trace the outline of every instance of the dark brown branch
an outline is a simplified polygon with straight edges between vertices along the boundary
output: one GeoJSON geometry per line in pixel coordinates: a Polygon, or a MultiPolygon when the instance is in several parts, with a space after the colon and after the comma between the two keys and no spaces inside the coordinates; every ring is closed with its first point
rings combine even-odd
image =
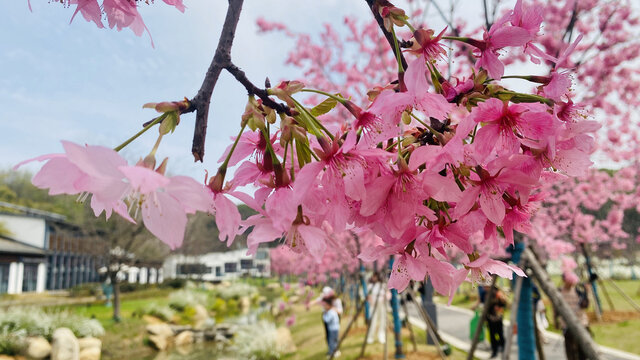
{"type": "Polygon", "coordinates": [[[489,21],[488,8],[487,4],[487,0],[483,0],[484,14],[485,21],[485,25],[487,29],[487,31],[489,31],[491,27],[491,22],[489,21]]]}
{"type": "Polygon", "coordinates": [[[377,8],[377,0],[366,0],[366,1],[376,20],[380,28],[388,42],[393,51],[395,56],[400,58],[404,69],[407,69],[407,63],[401,51],[398,54],[395,46],[395,42],[398,39],[394,39],[394,35],[387,30],[384,25],[384,21],[380,15],[377,8]]]}
{"type": "Polygon", "coordinates": [[[196,111],[196,117],[192,149],[195,161],[203,161],[209,107],[212,93],[221,71],[226,65],[230,64],[231,54],[231,49],[240,14],[242,8],[243,0],[229,0],[229,5],[217,47],[215,54],[204,79],[200,89],[197,94],[191,101],[191,107],[184,112],[196,111]]]}
{"type": "Polygon", "coordinates": [[[286,114],[290,116],[292,115],[289,107],[283,104],[276,102],[270,98],[266,90],[259,88],[251,82],[249,81],[244,72],[230,61],[224,68],[235,77],[237,81],[241,83],[245,88],[249,95],[256,95],[261,99],[263,104],[273,109],[277,112],[286,114]]]}

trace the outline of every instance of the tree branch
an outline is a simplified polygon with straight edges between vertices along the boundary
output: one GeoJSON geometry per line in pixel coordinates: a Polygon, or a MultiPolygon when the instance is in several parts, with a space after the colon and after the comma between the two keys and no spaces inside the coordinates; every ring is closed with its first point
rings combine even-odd
{"type": "Polygon", "coordinates": [[[384,21],[378,12],[376,4],[377,0],[366,0],[366,1],[376,20],[380,28],[388,42],[396,57],[400,57],[402,64],[404,69],[407,69],[407,63],[401,51],[400,50],[400,54],[396,54],[395,42],[394,35],[387,31],[384,25],[384,21]]]}
{"type": "Polygon", "coordinates": [[[270,98],[266,90],[259,88],[250,81],[249,81],[244,72],[230,61],[224,68],[235,77],[237,81],[241,83],[245,88],[250,95],[255,95],[262,99],[264,105],[265,105],[279,113],[284,113],[290,116],[292,115],[289,107],[283,104],[276,102],[270,98]]]}
{"type": "Polygon", "coordinates": [[[231,54],[231,49],[240,14],[242,8],[243,0],[229,0],[229,5],[215,54],[204,79],[200,89],[195,97],[191,101],[191,107],[183,112],[189,112],[196,111],[196,117],[192,147],[192,151],[195,161],[202,161],[204,156],[205,141],[209,108],[212,93],[221,71],[226,65],[230,64],[231,54]]]}

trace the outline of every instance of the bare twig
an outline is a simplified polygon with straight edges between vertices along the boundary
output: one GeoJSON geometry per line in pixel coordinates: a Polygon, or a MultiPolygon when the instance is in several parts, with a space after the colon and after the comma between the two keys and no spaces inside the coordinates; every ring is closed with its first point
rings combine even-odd
{"type": "Polygon", "coordinates": [[[291,112],[289,107],[283,104],[276,102],[269,97],[267,91],[264,89],[259,88],[248,80],[245,73],[230,61],[224,68],[235,77],[237,81],[241,83],[247,90],[250,95],[255,95],[262,99],[263,104],[273,109],[279,113],[284,113],[291,116],[291,112]]]}
{"type": "Polygon", "coordinates": [[[487,4],[487,0],[483,0],[484,14],[485,21],[485,25],[487,29],[487,31],[490,30],[491,26],[491,24],[489,20],[488,8],[487,4]]]}
{"type": "Polygon", "coordinates": [[[396,53],[395,42],[398,39],[394,39],[394,35],[387,31],[384,25],[384,21],[380,15],[377,8],[377,0],[366,0],[367,3],[371,11],[386,39],[394,53],[395,56],[400,58],[403,68],[407,70],[407,63],[402,53],[396,53]]]}
{"type": "Polygon", "coordinates": [[[229,0],[229,5],[215,54],[208,69],[200,89],[197,94],[191,101],[191,107],[184,112],[196,111],[196,117],[192,150],[195,161],[203,161],[209,107],[212,93],[221,71],[226,65],[230,63],[231,57],[230,53],[242,6],[244,0],[229,0]]]}

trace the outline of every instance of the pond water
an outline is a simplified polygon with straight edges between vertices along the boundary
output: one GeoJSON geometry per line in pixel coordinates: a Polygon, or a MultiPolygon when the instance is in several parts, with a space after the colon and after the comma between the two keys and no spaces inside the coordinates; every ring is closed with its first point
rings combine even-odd
{"type": "Polygon", "coordinates": [[[168,351],[160,352],[151,356],[143,358],[145,360],[194,360],[217,359],[234,359],[230,352],[219,349],[217,344],[214,342],[208,342],[204,343],[201,343],[182,348],[174,348],[168,351]]]}

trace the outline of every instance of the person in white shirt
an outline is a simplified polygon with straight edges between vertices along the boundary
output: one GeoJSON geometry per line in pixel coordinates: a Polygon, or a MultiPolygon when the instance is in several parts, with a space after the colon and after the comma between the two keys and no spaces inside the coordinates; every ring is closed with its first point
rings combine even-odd
{"type": "Polygon", "coordinates": [[[374,339],[374,335],[377,331],[377,339],[379,343],[384,344],[385,342],[386,326],[386,319],[387,317],[385,311],[386,291],[378,273],[373,273],[370,279],[370,290],[368,296],[369,305],[373,312],[371,315],[371,324],[367,336],[367,343],[373,343],[374,339]],[[377,301],[377,306],[375,305],[377,301]]]}

